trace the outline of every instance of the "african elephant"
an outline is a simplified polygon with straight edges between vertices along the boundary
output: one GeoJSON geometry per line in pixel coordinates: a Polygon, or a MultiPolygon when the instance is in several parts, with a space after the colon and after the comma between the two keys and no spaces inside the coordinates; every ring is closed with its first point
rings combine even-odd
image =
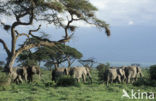
{"type": "Polygon", "coordinates": [[[120,83],[125,81],[126,79],[125,73],[124,69],[120,68],[112,67],[107,70],[106,71],[106,76],[107,80],[106,81],[108,86],[109,81],[111,83],[115,81],[118,81],[120,83]]]}
{"type": "Polygon", "coordinates": [[[131,81],[131,83],[135,81],[136,81],[139,76],[142,77],[143,77],[143,75],[140,67],[134,66],[129,66],[124,68],[127,80],[127,83],[130,83],[131,81]]]}
{"type": "Polygon", "coordinates": [[[57,82],[55,81],[60,77],[64,75],[68,75],[69,73],[69,68],[65,68],[61,67],[62,68],[57,68],[52,71],[52,81],[53,81],[57,82]]]}
{"type": "Polygon", "coordinates": [[[28,75],[27,76],[28,82],[32,82],[33,80],[33,76],[34,74],[38,74],[40,80],[41,71],[40,73],[40,68],[37,66],[28,66],[27,69],[27,73],[28,75]]]}
{"type": "Polygon", "coordinates": [[[126,77],[124,69],[119,67],[118,69],[117,67],[117,73],[120,75],[122,83],[123,82],[125,82],[127,78],[126,77]]]}
{"type": "Polygon", "coordinates": [[[23,82],[22,77],[21,79],[21,75],[18,75],[17,70],[17,68],[12,68],[12,69],[9,74],[9,76],[12,82],[16,82],[18,84],[23,82]]]}
{"type": "Polygon", "coordinates": [[[87,67],[72,67],[74,68],[70,68],[70,70],[69,74],[74,78],[78,81],[76,82],[80,82],[81,77],[83,80],[83,82],[86,82],[86,77],[88,76],[92,84],[92,78],[90,73],[90,69],[87,67]]]}
{"type": "Polygon", "coordinates": [[[137,78],[140,77],[141,77],[142,79],[143,75],[142,71],[140,67],[137,67],[137,78]]]}
{"type": "Polygon", "coordinates": [[[107,82],[106,80],[108,86],[109,81],[110,83],[114,83],[112,82],[116,80],[120,83],[121,81],[121,77],[118,73],[116,68],[111,68],[107,70],[106,71],[107,75],[106,73],[107,78],[107,82]]]}
{"type": "Polygon", "coordinates": [[[27,72],[27,67],[19,67],[19,69],[18,67],[16,71],[17,73],[17,74],[21,76],[23,80],[25,80],[27,82],[28,73],[27,72]]]}

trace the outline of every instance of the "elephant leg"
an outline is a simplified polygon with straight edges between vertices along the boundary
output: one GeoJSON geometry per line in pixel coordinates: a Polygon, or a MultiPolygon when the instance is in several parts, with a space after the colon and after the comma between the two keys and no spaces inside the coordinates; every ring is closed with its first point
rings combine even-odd
{"type": "Polygon", "coordinates": [[[21,77],[22,76],[18,76],[19,82],[22,83],[23,83],[23,81],[21,77]]]}
{"type": "Polygon", "coordinates": [[[108,86],[109,81],[110,83],[110,78],[108,74],[107,76],[107,80],[106,85],[108,86]]]}
{"type": "Polygon", "coordinates": [[[125,77],[123,76],[121,76],[121,82],[124,83],[125,79],[125,77]]]}
{"type": "Polygon", "coordinates": [[[33,80],[33,75],[31,75],[31,83],[33,80]]]}
{"type": "Polygon", "coordinates": [[[121,83],[121,76],[118,76],[118,82],[121,83]]]}
{"type": "Polygon", "coordinates": [[[107,80],[106,84],[108,87],[109,81],[108,77],[107,80]]]}
{"type": "Polygon", "coordinates": [[[82,75],[83,82],[85,83],[86,81],[86,76],[84,75],[82,75]]]}
{"type": "Polygon", "coordinates": [[[32,74],[28,75],[28,81],[29,83],[32,82],[32,75],[30,75],[32,74]]]}
{"type": "Polygon", "coordinates": [[[26,83],[28,80],[27,79],[27,75],[24,76],[26,83]]]}
{"type": "Polygon", "coordinates": [[[135,77],[134,81],[137,81],[137,77],[135,77]]]}
{"type": "Polygon", "coordinates": [[[87,74],[87,75],[89,78],[91,82],[92,85],[92,77],[90,73],[87,74]]]}
{"type": "Polygon", "coordinates": [[[127,83],[130,83],[131,79],[130,81],[131,78],[131,75],[128,75],[127,79],[127,83]]]}
{"type": "Polygon", "coordinates": [[[92,79],[89,75],[89,78],[91,82],[92,85],[92,79]]]}
{"type": "Polygon", "coordinates": [[[110,81],[110,83],[113,83],[113,78],[111,78],[110,81]]]}
{"type": "Polygon", "coordinates": [[[78,78],[77,78],[75,78],[78,84],[79,80],[78,78]]]}
{"type": "Polygon", "coordinates": [[[19,84],[18,75],[13,81],[17,84],[19,84]]]}
{"type": "Polygon", "coordinates": [[[126,76],[123,76],[123,82],[126,82],[127,79],[126,76]]]}
{"type": "Polygon", "coordinates": [[[80,82],[80,78],[77,79],[78,83],[80,82]]]}

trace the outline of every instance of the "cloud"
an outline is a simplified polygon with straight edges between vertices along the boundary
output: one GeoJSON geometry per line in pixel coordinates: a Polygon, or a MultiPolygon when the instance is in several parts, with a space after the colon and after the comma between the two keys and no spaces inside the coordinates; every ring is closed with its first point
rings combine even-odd
{"type": "MultiPolygon", "coordinates": [[[[97,17],[105,21],[112,26],[118,26],[133,25],[152,25],[156,26],[156,23],[153,22],[156,22],[156,4],[155,0],[90,0],[91,3],[96,6],[99,10],[100,11],[96,12],[97,17]],[[135,24],[134,23],[135,21],[135,24]]],[[[92,26],[83,22],[75,22],[72,24],[78,25],[80,27],[92,27],[92,26]]],[[[14,19],[16,18],[5,17],[5,18],[0,16],[1,17],[1,21],[9,23],[13,20],[10,19],[14,19]]],[[[44,26],[45,22],[44,22],[40,24],[43,24],[44,26]]],[[[45,27],[49,26],[50,25],[46,25],[45,27]]],[[[4,1],[6,0],[2,0],[4,1]]]]}
{"type": "Polygon", "coordinates": [[[128,24],[129,25],[133,25],[135,23],[133,21],[129,21],[128,24]]]}
{"type": "Polygon", "coordinates": [[[116,26],[127,25],[127,22],[129,26],[129,21],[133,21],[133,24],[135,21],[135,25],[156,25],[154,22],[156,21],[156,8],[155,4],[156,4],[155,0],[99,0],[90,0],[92,4],[96,6],[99,10],[97,13],[97,17],[98,17],[104,20],[108,23],[114,26],[114,25],[116,26]]]}

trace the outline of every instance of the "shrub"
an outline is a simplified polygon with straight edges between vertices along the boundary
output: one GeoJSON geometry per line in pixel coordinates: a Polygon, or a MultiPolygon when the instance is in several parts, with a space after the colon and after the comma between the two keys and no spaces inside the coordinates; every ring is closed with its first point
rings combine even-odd
{"type": "Polygon", "coordinates": [[[151,80],[156,80],[156,65],[152,65],[151,67],[150,65],[150,71],[149,69],[150,73],[150,76],[151,80]]]}
{"type": "Polygon", "coordinates": [[[3,68],[2,65],[1,67],[0,65],[0,72],[3,68]]]}
{"type": "Polygon", "coordinates": [[[151,80],[147,78],[140,78],[135,82],[132,84],[135,86],[144,86],[142,85],[146,86],[149,86],[156,87],[156,81],[155,80],[151,80]]]}
{"type": "Polygon", "coordinates": [[[110,67],[109,63],[105,64],[99,64],[96,68],[98,71],[98,76],[100,80],[104,80],[105,82],[106,78],[106,70],[110,68],[110,67]]]}
{"type": "Polygon", "coordinates": [[[10,79],[5,73],[1,72],[0,73],[0,88],[2,86],[6,86],[10,85],[11,80],[10,79]],[[9,83],[9,81],[10,81],[10,82],[9,83]]]}
{"type": "Polygon", "coordinates": [[[62,76],[58,78],[56,82],[56,85],[59,86],[79,86],[79,85],[76,80],[76,79],[73,78],[69,76],[62,76]]]}

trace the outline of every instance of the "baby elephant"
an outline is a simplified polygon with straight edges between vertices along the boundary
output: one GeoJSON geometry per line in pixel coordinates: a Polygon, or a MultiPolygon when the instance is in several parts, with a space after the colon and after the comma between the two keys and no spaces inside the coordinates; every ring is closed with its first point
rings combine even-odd
{"type": "Polygon", "coordinates": [[[86,77],[88,76],[92,84],[92,78],[90,73],[90,69],[87,67],[74,67],[72,68],[71,68],[69,73],[70,73],[71,76],[77,80],[77,82],[80,82],[81,77],[83,80],[83,82],[86,82],[86,77]]]}

